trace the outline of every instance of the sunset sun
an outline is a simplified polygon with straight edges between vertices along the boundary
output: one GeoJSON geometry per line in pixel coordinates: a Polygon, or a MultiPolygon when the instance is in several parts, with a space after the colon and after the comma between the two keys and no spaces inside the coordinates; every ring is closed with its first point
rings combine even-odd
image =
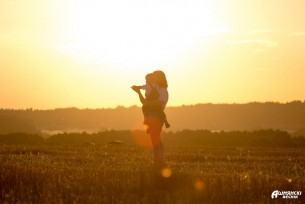
{"type": "Polygon", "coordinates": [[[305,48],[305,24],[304,1],[289,3],[283,0],[275,1],[258,1],[188,0],[156,0],[152,1],[130,0],[126,1],[118,0],[33,0],[29,1],[3,0],[0,4],[0,80],[3,85],[0,89],[1,104],[5,107],[24,108],[33,106],[43,108],[74,106],[79,107],[103,107],[130,106],[138,104],[130,91],[130,86],[145,83],[145,75],[159,69],[165,72],[169,82],[170,95],[169,106],[203,103],[245,103],[253,101],[276,101],[285,102],[302,98],[304,91],[303,81],[305,60],[304,56],[305,48]],[[49,97],[54,99],[50,104],[49,97]]]}
{"type": "Polygon", "coordinates": [[[183,5],[175,4],[176,2],[166,3],[161,8],[159,4],[152,4],[149,8],[137,1],[133,1],[126,4],[107,3],[98,1],[90,1],[84,5],[79,1],[61,18],[65,19],[60,33],[65,42],[59,45],[58,48],[62,53],[71,57],[82,63],[97,64],[99,63],[123,65],[130,66],[129,69],[137,69],[146,66],[150,67],[163,65],[166,61],[177,61],[198,46],[205,36],[229,32],[229,28],[225,24],[221,24],[221,20],[217,15],[213,15],[207,10],[184,9],[183,5]]]}

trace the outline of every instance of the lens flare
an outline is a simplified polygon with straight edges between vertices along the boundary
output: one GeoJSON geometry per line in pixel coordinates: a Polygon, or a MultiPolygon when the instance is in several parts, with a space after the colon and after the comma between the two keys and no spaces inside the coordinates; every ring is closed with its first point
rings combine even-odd
{"type": "Polygon", "coordinates": [[[141,147],[151,147],[152,145],[150,139],[150,137],[143,131],[139,130],[135,130],[131,132],[133,138],[137,145],[141,147]]]}
{"type": "Polygon", "coordinates": [[[196,179],[194,183],[194,188],[199,191],[203,190],[205,186],[202,180],[198,179],[196,179]]]}
{"type": "Polygon", "coordinates": [[[171,169],[167,168],[162,169],[162,172],[161,173],[164,178],[167,178],[171,177],[172,173],[171,169]]]}

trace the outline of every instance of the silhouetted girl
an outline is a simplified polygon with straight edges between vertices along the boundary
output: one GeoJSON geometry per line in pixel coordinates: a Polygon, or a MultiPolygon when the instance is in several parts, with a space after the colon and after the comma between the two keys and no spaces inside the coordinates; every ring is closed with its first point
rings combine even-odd
{"type": "Polygon", "coordinates": [[[144,123],[146,127],[147,133],[150,135],[153,147],[154,157],[154,161],[156,165],[162,165],[164,162],[164,147],[161,139],[161,135],[163,124],[166,124],[167,127],[169,127],[166,117],[164,113],[164,110],[168,101],[169,94],[167,89],[168,85],[164,72],[158,70],[146,76],[146,84],[143,86],[132,86],[132,89],[138,93],[141,102],[142,102],[143,106],[142,108],[144,116],[144,123]],[[140,91],[140,89],[145,89],[145,99],[140,91]]]}

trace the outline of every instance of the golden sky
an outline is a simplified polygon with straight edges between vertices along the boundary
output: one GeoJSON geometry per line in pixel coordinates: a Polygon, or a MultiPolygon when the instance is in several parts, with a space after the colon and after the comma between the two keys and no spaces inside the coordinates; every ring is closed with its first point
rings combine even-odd
{"type": "Polygon", "coordinates": [[[0,0],[0,108],[30,108],[45,109],[63,107],[94,108],[104,108],[122,106],[140,105],[138,98],[129,86],[143,84],[145,75],[157,69],[163,70],[168,77],[170,95],[169,106],[176,106],[201,103],[238,103],[274,101],[283,102],[295,100],[305,100],[305,87],[304,83],[305,67],[305,0],[248,0],[155,0],[151,1],[139,0],[26,0],[0,0]]]}

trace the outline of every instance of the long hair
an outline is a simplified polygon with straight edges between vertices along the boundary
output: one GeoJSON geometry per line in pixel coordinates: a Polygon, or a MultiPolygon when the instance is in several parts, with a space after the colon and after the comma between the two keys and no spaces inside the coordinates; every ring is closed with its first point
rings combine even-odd
{"type": "Polygon", "coordinates": [[[148,73],[145,77],[146,81],[152,83],[150,82],[154,82],[156,77],[153,73],[148,73]]]}
{"type": "Polygon", "coordinates": [[[152,73],[156,76],[156,81],[159,87],[162,88],[168,88],[168,85],[165,73],[164,72],[160,70],[157,70],[152,73]]]}

